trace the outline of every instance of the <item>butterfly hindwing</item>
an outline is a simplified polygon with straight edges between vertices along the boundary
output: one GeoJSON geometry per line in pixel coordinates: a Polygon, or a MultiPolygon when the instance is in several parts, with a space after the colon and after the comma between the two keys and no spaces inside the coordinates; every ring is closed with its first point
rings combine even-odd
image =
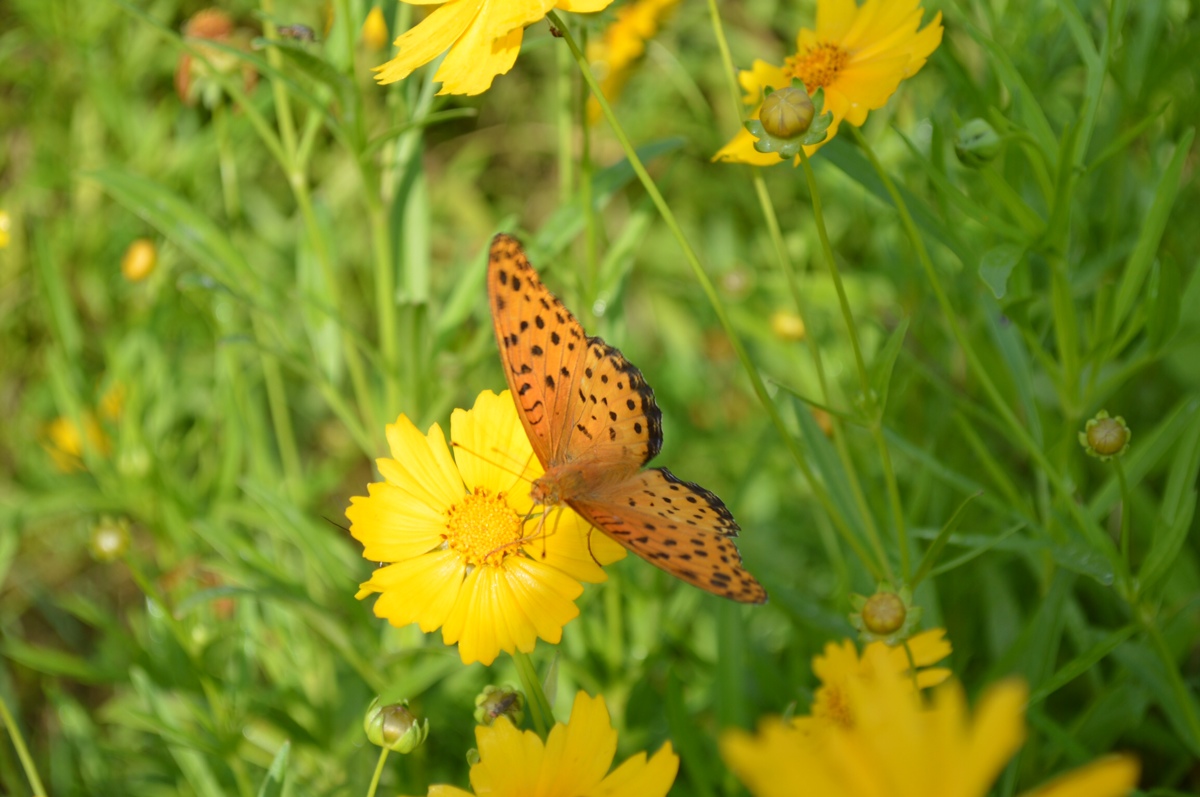
{"type": "Polygon", "coordinates": [[[708,592],[744,603],[762,603],[768,598],[761,584],[743,567],[740,555],[732,539],[740,531],[730,512],[716,495],[698,485],[680,480],[663,467],[643,471],[624,481],[604,487],[589,495],[569,500],[572,508],[619,543],[661,569],[708,592]]]}

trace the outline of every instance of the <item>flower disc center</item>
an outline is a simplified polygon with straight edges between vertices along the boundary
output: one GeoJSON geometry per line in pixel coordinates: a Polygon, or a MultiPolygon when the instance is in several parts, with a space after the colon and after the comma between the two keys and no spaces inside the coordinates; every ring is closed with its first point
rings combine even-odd
{"type": "Polygon", "coordinates": [[[477,488],[474,492],[452,506],[448,512],[446,539],[449,547],[463,555],[468,564],[477,565],[488,563],[498,563],[509,554],[516,553],[520,546],[512,544],[522,537],[523,519],[513,511],[507,502],[503,493],[492,494],[484,488],[477,488]]]}
{"type": "Polygon", "coordinates": [[[836,78],[849,59],[849,53],[834,44],[822,42],[807,47],[804,51],[786,59],[784,73],[801,80],[810,94],[818,89],[830,85],[836,78]]]}

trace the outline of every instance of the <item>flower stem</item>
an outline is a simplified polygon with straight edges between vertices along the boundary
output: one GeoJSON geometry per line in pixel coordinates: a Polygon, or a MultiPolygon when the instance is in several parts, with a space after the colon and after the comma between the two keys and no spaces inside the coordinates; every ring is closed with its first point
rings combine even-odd
{"type": "MultiPolygon", "coordinates": [[[[872,436],[878,450],[883,469],[896,530],[903,578],[907,580],[910,572],[909,549],[901,502],[888,448],[882,430],[882,407],[878,407],[878,399],[871,387],[854,318],[824,221],[823,208],[813,169],[806,151],[801,147],[799,154],[812,202],[813,216],[824,256],[838,296],[840,309],[851,341],[862,393],[862,406],[866,411],[872,436]]],[[[895,580],[893,575],[869,507],[862,499],[860,503],[865,527],[888,580],[895,580]]]]}
{"type": "Polygon", "coordinates": [[[553,713],[535,668],[527,654],[519,650],[514,650],[511,655],[517,667],[518,673],[529,700],[530,714],[537,733],[544,741],[547,737],[553,720],[553,713]]]}
{"type": "Polygon", "coordinates": [[[1120,486],[1121,495],[1120,548],[1122,557],[1128,567],[1129,563],[1130,531],[1132,506],[1127,478],[1121,459],[1116,459],[1115,466],[1120,486]]]}
{"type": "Polygon", "coordinates": [[[387,747],[382,747],[372,779],[370,783],[366,797],[375,797],[376,791],[381,778],[385,763],[390,752],[387,747]]]}
{"type": "Polygon", "coordinates": [[[0,695],[0,715],[7,730],[32,790],[34,795],[46,795],[47,791],[41,781],[34,762],[29,752],[19,728],[2,695],[0,695]]]}
{"type": "Polygon", "coordinates": [[[583,54],[570,32],[555,11],[550,11],[547,15],[562,33],[564,41],[568,44],[584,78],[601,108],[636,175],[658,210],[668,228],[680,244],[686,259],[746,372],[756,395],[823,508],[828,512],[845,541],[853,548],[860,559],[871,571],[874,578],[880,578],[880,572],[834,505],[828,491],[816,477],[767,391],[764,383],[733,326],[712,283],[687,239],[673,213],[644,166],[604,96],[583,54]]]}

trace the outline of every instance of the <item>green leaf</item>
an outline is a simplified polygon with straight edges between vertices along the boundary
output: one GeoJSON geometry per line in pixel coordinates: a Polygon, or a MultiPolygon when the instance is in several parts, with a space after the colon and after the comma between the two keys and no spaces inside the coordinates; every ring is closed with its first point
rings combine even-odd
{"type": "Polygon", "coordinates": [[[1137,630],[1137,625],[1130,624],[1107,635],[1094,645],[1060,668],[1039,688],[1030,695],[1028,703],[1032,704],[1042,701],[1093,667],[1111,653],[1137,630]]]}
{"type": "Polygon", "coordinates": [[[258,797],[282,797],[288,772],[288,766],[290,755],[291,741],[285,741],[281,746],[270,766],[258,792],[258,797]]]}
{"type": "Polygon", "coordinates": [[[1025,248],[1014,244],[1003,244],[987,251],[981,259],[979,267],[979,276],[992,292],[996,299],[1003,299],[1007,292],[1007,282],[1013,270],[1022,258],[1025,252],[1025,248]]]}
{"type": "Polygon", "coordinates": [[[894,365],[902,348],[909,325],[909,319],[905,317],[891,334],[885,344],[877,353],[870,367],[870,382],[877,406],[877,410],[881,415],[886,407],[894,365]]]}
{"type": "Polygon", "coordinates": [[[1147,324],[1147,342],[1152,351],[1159,352],[1179,328],[1182,299],[1182,288],[1179,268],[1173,259],[1168,258],[1160,261],[1152,272],[1149,295],[1150,309],[1147,324]]]}
{"type": "Polygon", "coordinates": [[[830,442],[816,422],[808,406],[798,399],[794,399],[793,403],[801,430],[801,434],[813,469],[825,483],[831,498],[843,518],[847,520],[853,529],[858,533],[862,533],[864,520],[859,513],[847,475],[830,442]]]}
{"type": "Polygon", "coordinates": [[[941,553],[958,523],[966,506],[981,494],[981,492],[969,496],[959,504],[955,511],[940,530],[937,536],[926,551],[909,584],[914,589],[928,574],[940,557],[941,553]]]}
{"type": "Polygon", "coordinates": [[[1180,439],[1167,478],[1167,484],[1154,528],[1155,534],[1151,547],[1139,571],[1142,590],[1150,591],[1178,561],[1178,555],[1187,537],[1195,511],[1197,498],[1196,485],[1200,467],[1200,413],[1194,413],[1190,424],[1180,439]]]}
{"type": "Polygon", "coordinates": [[[674,672],[668,672],[665,706],[670,738],[680,757],[689,783],[701,797],[711,797],[714,793],[714,784],[720,780],[719,773],[714,772],[714,757],[692,714],[685,704],[682,686],[678,677],[674,672]]]}
{"type": "Polygon", "coordinates": [[[1117,293],[1114,313],[1110,320],[1109,337],[1116,338],[1120,327],[1134,305],[1141,297],[1141,289],[1152,264],[1169,217],[1179,186],[1181,173],[1190,151],[1195,129],[1189,127],[1180,141],[1156,188],[1154,202],[1142,223],[1135,248],[1128,261],[1117,293]]]}

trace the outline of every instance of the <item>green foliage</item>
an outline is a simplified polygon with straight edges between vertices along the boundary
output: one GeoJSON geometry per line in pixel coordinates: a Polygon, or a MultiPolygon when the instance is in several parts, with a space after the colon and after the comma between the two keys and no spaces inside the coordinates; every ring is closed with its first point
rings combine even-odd
{"type": "MultiPolygon", "coordinates": [[[[368,68],[387,59],[358,43],[364,0],[333,2],[335,25],[316,42],[256,38],[254,49],[216,46],[259,74],[255,85],[238,70],[219,79],[219,105],[189,107],[173,89],[178,59],[208,57],[178,33],[193,4],[15,0],[0,11],[0,210],[11,215],[11,241],[0,253],[0,655],[0,694],[20,736],[0,746],[0,791],[30,793],[20,738],[49,794],[366,795],[379,753],[363,739],[362,716],[374,697],[403,698],[432,726],[426,745],[387,762],[381,789],[417,795],[433,782],[465,786],[475,695],[488,683],[519,683],[521,663],[464,666],[438,635],[390,627],[353,596],[372,568],[342,525],[348,500],[379,479],[370,462],[387,453],[383,427],[403,412],[423,429],[503,382],[484,294],[484,250],[495,231],[520,231],[547,283],[594,333],[622,349],[653,385],[667,432],[661,463],[719,493],[739,518],[744,559],[772,595],[766,607],[741,607],[701,593],[632,557],[586,591],[558,649],[541,643],[531,658],[560,717],[577,688],[604,694],[621,734],[619,758],[672,740],[683,761],[673,795],[742,794],[715,754],[719,730],[808,705],[816,684],[810,661],[828,641],[850,637],[849,598],[886,577],[915,589],[925,627],[945,627],[955,650],[949,664],[971,694],[1012,673],[1030,682],[1029,740],[996,789],[1006,796],[1115,749],[1141,757],[1144,789],[1193,794],[1200,746],[1197,484],[1200,462],[1200,230],[1193,222],[1198,18],[1187,3],[947,3],[942,47],[858,133],[847,124],[801,170],[785,163],[761,172],[708,160],[739,126],[705,4],[682,3],[614,107],[698,260],[696,272],[608,126],[582,124],[584,87],[561,40],[533,25],[515,69],[480,97],[438,97],[430,67],[391,87],[375,86],[368,68]],[[1134,434],[1128,455],[1107,464],[1085,456],[1075,436],[1099,409],[1125,417],[1134,434]],[[1003,143],[995,159],[964,168],[953,151],[960,120],[986,119],[1003,143]],[[130,523],[131,544],[117,562],[94,561],[88,538],[107,516],[130,523]],[[139,236],[156,241],[159,267],[142,283],[121,278],[120,255],[139,236]],[[780,311],[804,316],[806,342],[778,334],[770,319],[780,311]],[[55,419],[76,430],[74,448],[53,433],[55,419]],[[831,436],[812,409],[829,410],[831,436]]],[[[767,0],[723,8],[735,64],[786,51],[812,10],[767,0]]],[[[267,22],[324,28],[321,2],[238,3],[229,13],[256,36],[267,22]]],[[[384,4],[394,34],[414,23],[412,6],[384,4]]],[[[604,21],[566,15],[573,32],[598,36],[604,21]]]]}

